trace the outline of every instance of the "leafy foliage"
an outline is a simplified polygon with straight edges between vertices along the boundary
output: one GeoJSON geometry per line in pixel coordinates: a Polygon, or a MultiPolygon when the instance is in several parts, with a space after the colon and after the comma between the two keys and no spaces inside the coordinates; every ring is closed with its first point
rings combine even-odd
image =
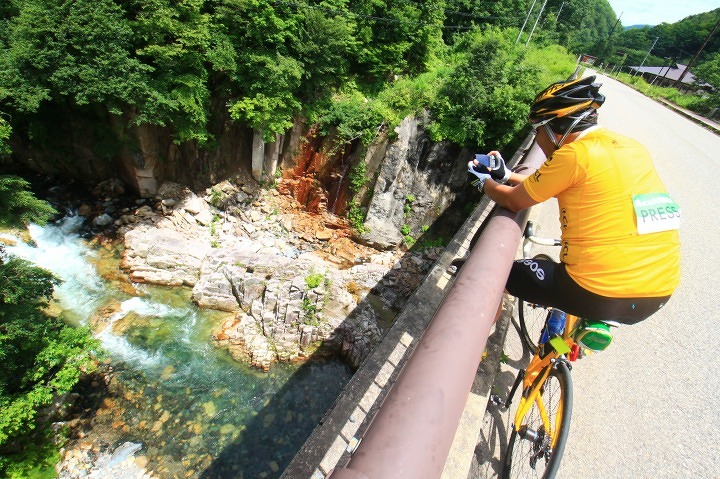
{"type": "Polygon", "coordinates": [[[7,457],[0,457],[0,470],[5,473],[4,477],[11,479],[53,479],[57,477],[55,466],[60,462],[62,458],[58,449],[63,446],[68,430],[62,427],[58,432],[46,429],[38,432],[34,435],[35,443],[32,447],[28,447],[7,457]]]}
{"type": "MultiPolygon", "coordinates": [[[[57,457],[56,446],[48,442],[48,433],[43,427],[38,431],[40,411],[51,405],[57,398],[70,391],[83,374],[94,370],[95,366],[91,351],[98,349],[99,342],[92,338],[87,328],[75,328],[65,325],[61,318],[48,315],[45,310],[59,280],[50,273],[24,260],[9,255],[0,246],[0,365],[0,432],[0,473],[7,477],[27,477],[27,470],[32,469],[39,474],[43,464],[57,457]]],[[[56,212],[48,205],[37,199],[26,189],[29,184],[20,178],[11,176],[0,176],[0,224],[7,225],[31,221],[42,222],[56,212]]]]}
{"type": "MultiPolygon", "coordinates": [[[[287,131],[296,115],[306,114],[320,121],[325,130],[335,126],[342,140],[370,142],[381,126],[391,131],[407,115],[440,105],[443,127],[436,129],[439,136],[474,142],[487,127],[457,123],[466,104],[449,94],[436,103],[436,92],[453,87],[445,83],[452,67],[465,74],[455,61],[461,50],[472,44],[465,32],[473,26],[486,33],[488,25],[519,26],[530,5],[529,0],[502,0],[482,4],[466,1],[413,2],[393,0],[335,0],[309,1],[241,0],[134,0],[118,3],[111,0],[21,0],[0,11],[4,28],[0,30],[1,49],[0,103],[20,112],[37,113],[43,104],[54,104],[65,110],[87,105],[119,115],[128,123],[171,127],[176,142],[195,141],[204,146],[213,137],[209,131],[214,102],[226,104],[231,118],[262,132],[266,142],[287,131]],[[456,46],[449,55],[447,44],[456,46]]],[[[610,25],[614,18],[606,0],[569,0],[560,7],[552,3],[535,39],[578,45],[595,40],[595,36],[569,33],[593,32],[596,25],[610,25]]],[[[511,80],[478,96],[475,102],[516,90],[511,80]]],[[[511,119],[523,94],[495,112],[511,119]]],[[[507,61],[521,60],[509,49],[503,49],[507,61]]]]}
{"type": "MultiPolygon", "coordinates": [[[[501,146],[508,143],[525,126],[528,107],[536,92],[545,85],[538,82],[542,69],[538,62],[528,62],[526,49],[514,43],[513,32],[496,29],[488,29],[484,31],[475,30],[462,37],[455,45],[457,64],[438,92],[437,98],[431,109],[436,123],[430,127],[435,139],[446,139],[462,145],[494,145],[501,146]]],[[[560,50],[543,52],[554,58],[552,64],[555,69],[561,62],[568,74],[572,72],[573,60],[560,50]]]]}
{"type": "Polygon", "coordinates": [[[292,117],[301,110],[301,104],[292,92],[301,86],[302,69],[299,63],[293,58],[278,55],[273,56],[261,55],[251,55],[247,60],[254,65],[254,73],[248,75],[247,89],[249,94],[234,102],[230,107],[230,113],[233,119],[245,121],[254,128],[263,132],[266,141],[274,141],[274,136],[284,132],[292,126],[292,117]]]}
{"type": "Polygon", "coordinates": [[[134,52],[148,74],[144,78],[147,88],[147,97],[137,102],[140,109],[136,121],[162,125],[171,124],[175,127],[178,141],[194,139],[204,143],[208,138],[205,132],[208,115],[210,92],[208,86],[209,73],[205,63],[209,59],[211,65],[223,66],[227,63],[218,52],[224,45],[218,46],[211,36],[211,17],[202,11],[205,2],[201,0],[184,0],[178,1],[158,0],[130,2],[135,17],[127,23],[133,28],[134,52]]]}
{"type": "MultiPolygon", "coordinates": [[[[700,81],[706,82],[717,87],[720,86],[720,51],[708,56],[704,62],[696,67],[694,73],[700,81]]],[[[720,88],[716,88],[714,92],[708,95],[708,99],[707,103],[710,108],[716,108],[720,107],[720,88]]]]}
{"type": "Polygon", "coordinates": [[[364,233],[366,230],[364,224],[366,213],[357,201],[351,200],[348,204],[348,209],[347,216],[351,226],[360,234],[364,233]]]}
{"type": "Polygon", "coordinates": [[[350,174],[350,189],[353,194],[357,193],[367,184],[368,180],[366,176],[367,172],[367,166],[365,161],[359,161],[356,165],[352,167],[350,174]]]}
{"type": "Polygon", "coordinates": [[[43,201],[38,199],[28,190],[29,184],[26,180],[16,176],[6,175],[0,175],[0,224],[8,224],[16,226],[25,225],[31,222],[39,224],[45,224],[51,217],[58,213],[50,205],[43,201]]]}
{"type": "Polygon", "coordinates": [[[325,276],[321,273],[311,273],[305,277],[305,281],[308,288],[312,289],[316,288],[325,282],[326,280],[325,276]]]}
{"type": "Polygon", "coordinates": [[[37,111],[42,102],[66,99],[78,105],[94,103],[107,104],[110,112],[119,113],[122,105],[135,102],[149,92],[142,76],[149,70],[130,54],[132,31],[120,8],[110,0],[92,0],[68,2],[57,0],[26,0],[19,3],[17,15],[5,23],[7,30],[2,35],[5,48],[0,49],[0,64],[4,65],[0,82],[0,101],[7,100],[20,111],[37,111]]]}
{"type": "Polygon", "coordinates": [[[329,127],[333,125],[340,141],[349,142],[359,139],[365,144],[369,144],[375,137],[384,119],[382,112],[384,105],[366,97],[358,91],[353,91],[346,94],[337,95],[334,99],[326,114],[320,120],[320,124],[323,125],[322,133],[326,135],[330,133],[329,127]]]}
{"type": "Polygon", "coordinates": [[[12,130],[12,128],[8,122],[4,118],[0,117],[0,155],[12,153],[9,144],[9,140],[12,130]]]}
{"type": "MultiPolygon", "coordinates": [[[[83,373],[93,370],[94,366],[90,351],[98,346],[97,340],[92,339],[87,328],[74,328],[66,326],[61,319],[49,316],[44,311],[58,281],[50,273],[21,259],[3,256],[0,260],[0,352],[0,407],[3,411],[0,421],[0,451],[13,452],[18,442],[22,443],[37,426],[36,419],[40,410],[50,405],[56,396],[69,392],[83,373]]],[[[4,465],[0,462],[0,471],[4,465]]]]}

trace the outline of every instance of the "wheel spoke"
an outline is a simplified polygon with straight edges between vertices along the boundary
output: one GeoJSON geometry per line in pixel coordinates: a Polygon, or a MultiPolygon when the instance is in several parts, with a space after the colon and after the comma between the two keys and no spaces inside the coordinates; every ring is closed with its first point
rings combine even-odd
{"type": "Polygon", "coordinates": [[[505,461],[504,478],[552,478],[557,470],[569,427],[572,395],[568,370],[563,364],[561,375],[555,369],[547,378],[541,389],[540,395],[523,418],[521,429],[512,432],[505,461]]]}
{"type": "Polygon", "coordinates": [[[532,303],[528,303],[519,299],[519,316],[523,339],[531,352],[537,351],[538,343],[543,328],[549,312],[549,308],[532,303]]]}

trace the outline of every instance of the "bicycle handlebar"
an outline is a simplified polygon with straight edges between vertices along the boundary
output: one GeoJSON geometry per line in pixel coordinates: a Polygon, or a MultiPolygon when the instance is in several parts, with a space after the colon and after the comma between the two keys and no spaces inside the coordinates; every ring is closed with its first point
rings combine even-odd
{"type": "Polygon", "coordinates": [[[547,246],[561,246],[562,244],[560,240],[551,238],[543,238],[530,235],[525,237],[526,239],[536,244],[547,246]]]}

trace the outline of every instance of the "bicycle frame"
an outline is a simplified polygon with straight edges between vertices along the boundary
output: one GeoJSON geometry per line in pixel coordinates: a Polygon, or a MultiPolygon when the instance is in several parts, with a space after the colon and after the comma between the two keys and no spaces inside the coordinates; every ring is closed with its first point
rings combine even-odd
{"type": "MultiPolygon", "coordinates": [[[[542,420],[545,430],[551,436],[551,447],[555,447],[556,432],[560,424],[551,424],[550,420],[542,399],[542,389],[556,361],[569,361],[566,357],[569,351],[576,351],[578,347],[573,339],[574,331],[579,320],[577,316],[567,314],[566,319],[566,326],[562,336],[554,340],[549,351],[544,351],[547,346],[538,349],[525,370],[518,377],[518,381],[522,376],[523,393],[515,416],[514,427],[517,432],[521,429],[523,419],[533,405],[536,404],[542,420]],[[558,339],[566,347],[556,347],[558,339]]],[[[556,421],[560,421],[562,410],[556,415],[556,421]]],[[[571,360],[575,360],[571,355],[571,360]]]]}

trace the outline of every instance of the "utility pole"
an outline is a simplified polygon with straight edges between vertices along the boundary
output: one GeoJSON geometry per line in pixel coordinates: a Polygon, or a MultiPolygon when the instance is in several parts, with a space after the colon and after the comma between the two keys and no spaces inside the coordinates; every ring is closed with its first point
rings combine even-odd
{"type": "Polygon", "coordinates": [[[650,53],[653,49],[655,45],[659,39],[657,36],[652,45],[645,56],[637,70],[633,76],[633,77],[636,76],[639,71],[639,70],[644,64],[650,53]]]}
{"type": "Polygon", "coordinates": [[[536,19],[532,29],[529,35],[528,39],[526,43],[527,47],[529,43],[537,25],[540,18],[543,12],[547,2],[547,0],[545,0],[536,19]]]}
{"type": "Polygon", "coordinates": [[[524,22],[521,28],[515,43],[517,44],[524,29],[526,25],[530,15],[532,11],[533,10],[537,0],[533,0],[533,2],[528,12],[524,22]]]}
{"type": "MultiPolygon", "coordinates": [[[[669,58],[665,58],[670,60],[670,61],[662,78],[658,83],[658,85],[662,87],[662,84],[670,70],[670,68],[675,62],[675,58],[669,58]]],[[[655,84],[655,81],[657,81],[659,77],[659,75],[655,77],[655,78],[651,83],[651,85],[655,84]]]]}
{"type": "Polygon", "coordinates": [[[627,54],[626,52],[623,54],[623,58],[617,73],[616,78],[617,79],[622,70],[622,68],[627,58],[627,54]]]}
{"type": "Polygon", "coordinates": [[[703,44],[692,59],[678,79],[673,85],[676,89],[679,82],[680,83],[690,68],[694,63],[699,55],[705,47],[714,33],[715,33],[720,25],[720,16],[715,25],[709,34],[706,38],[703,44]]]}
{"type": "Polygon", "coordinates": [[[608,40],[609,40],[621,18],[624,12],[621,12],[620,16],[617,19],[611,30],[608,35],[608,40]]]}

